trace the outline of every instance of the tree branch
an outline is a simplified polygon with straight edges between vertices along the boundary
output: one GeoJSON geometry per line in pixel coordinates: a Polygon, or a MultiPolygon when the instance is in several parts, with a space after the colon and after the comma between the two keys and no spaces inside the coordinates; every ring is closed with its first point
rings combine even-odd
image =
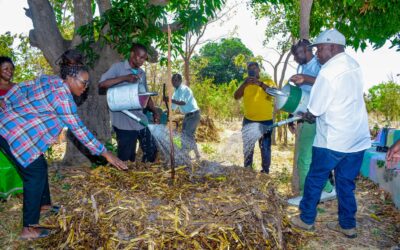
{"type": "Polygon", "coordinates": [[[169,2],[169,0],[149,0],[149,2],[147,2],[151,5],[158,6],[166,6],[169,2]]]}
{"type": "Polygon", "coordinates": [[[279,88],[282,88],[282,84],[284,79],[287,67],[289,59],[291,55],[291,54],[290,50],[286,57],[284,66],[282,70],[280,79],[279,84],[279,88]]]}
{"type": "MultiPolygon", "coordinates": [[[[178,22],[174,22],[174,23],[169,24],[171,31],[172,32],[179,30],[182,28],[182,24],[178,22]]],[[[168,32],[168,24],[164,25],[160,28],[162,32],[168,32]]]]}
{"type": "Polygon", "coordinates": [[[64,51],[65,51],[69,44],[68,42],[64,40],[57,25],[55,15],[53,9],[48,0],[28,0],[29,9],[25,9],[27,15],[32,21],[34,29],[30,31],[29,36],[31,45],[38,48],[43,51],[44,55],[53,69],[57,68],[55,62],[64,51]]]}
{"type": "Polygon", "coordinates": [[[81,43],[81,38],[77,33],[78,28],[91,22],[93,18],[92,14],[91,5],[91,1],[89,0],[73,0],[74,10],[74,16],[75,32],[74,37],[72,41],[72,46],[75,46],[81,43]]]}
{"type": "Polygon", "coordinates": [[[110,0],[96,0],[97,4],[98,4],[99,8],[100,15],[103,15],[107,10],[111,8],[111,4],[110,0]]]}

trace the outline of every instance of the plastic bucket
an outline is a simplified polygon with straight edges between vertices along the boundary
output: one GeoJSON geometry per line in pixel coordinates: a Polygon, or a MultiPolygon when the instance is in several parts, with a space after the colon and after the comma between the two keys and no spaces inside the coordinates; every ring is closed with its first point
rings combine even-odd
{"type": "Polygon", "coordinates": [[[146,107],[148,101],[150,96],[158,95],[154,92],[149,92],[139,93],[139,84],[125,84],[127,85],[122,85],[114,87],[108,89],[107,94],[107,101],[110,111],[119,111],[137,109],[142,109],[146,107]]]}
{"type": "Polygon", "coordinates": [[[306,91],[296,86],[290,85],[291,84],[286,84],[281,90],[282,92],[286,94],[287,95],[277,95],[275,96],[276,104],[278,109],[281,110],[285,111],[289,113],[295,114],[303,113],[307,112],[307,106],[309,102],[309,98],[310,96],[309,92],[306,91]]]}

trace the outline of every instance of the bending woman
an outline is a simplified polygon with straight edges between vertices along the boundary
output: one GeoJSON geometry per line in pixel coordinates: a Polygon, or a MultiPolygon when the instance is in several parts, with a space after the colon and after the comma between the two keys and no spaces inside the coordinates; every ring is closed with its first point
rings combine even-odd
{"type": "Polygon", "coordinates": [[[78,116],[76,106],[72,94],[78,96],[82,95],[86,89],[89,82],[89,76],[88,71],[82,63],[82,57],[77,51],[69,50],[62,55],[60,65],[61,77],[43,75],[37,79],[16,84],[4,97],[0,112],[0,146],[7,155],[15,162],[22,177],[24,187],[23,210],[23,227],[20,237],[22,239],[33,239],[49,236],[49,231],[37,227],[39,220],[41,208],[51,206],[47,167],[47,163],[43,155],[52,143],[55,142],[63,127],[67,127],[83,145],[87,147],[93,155],[103,155],[107,160],[118,169],[123,170],[127,169],[126,164],[106,150],[103,144],[101,144],[85,126],[78,116]]]}
{"type": "MultiPolygon", "coordinates": [[[[23,189],[22,181],[13,163],[6,157],[0,149],[0,199],[7,199],[11,195],[15,194],[22,193],[23,189]]],[[[0,56],[0,101],[6,93],[11,89],[14,84],[12,80],[15,67],[10,57],[0,56]]]]}

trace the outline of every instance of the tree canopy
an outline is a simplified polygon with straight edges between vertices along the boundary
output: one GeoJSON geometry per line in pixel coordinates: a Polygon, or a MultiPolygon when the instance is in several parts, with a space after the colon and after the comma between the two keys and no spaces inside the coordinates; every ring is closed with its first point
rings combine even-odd
{"type": "MultiPolygon", "coordinates": [[[[345,0],[320,0],[313,2],[310,21],[310,36],[315,38],[322,29],[334,27],[344,34],[348,44],[356,49],[360,48],[364,50],[369,42],[376,48],[380,48],[389,40],[393,46],[400,45],[400,0],[385,1],[345,0]]],[[[300,1],[284,0],[252,0],[252,5],[269,3],[283,5],[286,13],[286,24],[293,34],[299,34],[300,22],[300,1]]]]}
{"type": "Polygon", "coordinates": [[[381,83],[370,88],[366,97],[367,108],[369,112],[378,112],[384,116],[387,123],[390,123],[390,121],[397,121],[400,117],[400,86],[398,83],[391,81],[387,82],[381,83]]]}
{"type": "Polygon", "coordinates": [[[214,83],[219,84],[224,83],[228,83],[233,80],[242,80],[243,78],[244,69],[242,65],[238,65],[234,60],[238,57],[245,57],[240,61],[247,61],[254,57],[251,50],[246,47],[239,38],[230,38],[228,39],[223,39],[219,42],[212,42],[208,43],[201,48],[199,55],[193,58],[196,61],[203,61],[203,65],[198,72],[198,77],[202,79],[210,78],[214,79],[214,83]]]}

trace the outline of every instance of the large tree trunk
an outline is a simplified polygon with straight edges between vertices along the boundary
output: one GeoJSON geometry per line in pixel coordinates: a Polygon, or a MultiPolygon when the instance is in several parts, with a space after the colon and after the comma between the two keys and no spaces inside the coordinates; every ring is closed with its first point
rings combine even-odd
{"type": "MultiPolygon", "coordinates": [[[[119,55],[108,46],[101,47],[94,44],[94,50],[101,57],[90,70],[91,84],[84,96],[76,100],[80,107],[78,112],[84,123],[88,128],[100,141],[104,142],[110,139],[111,134],[109,116],[105,95],[100,95],[97,85],[101,75],[115,62],[119,59],[119,55]]],[[[76,34],[72,42],[64,40],[57,26],[53,9],[48,0],[28,0],[29,7],[26,11],[26,15],[32,19],[34,29],[30,31],[30,41],[31,45],[37,47],[41,50],[55,72],[59,71],[56,61],[64,51],[70,48],[74,44],[75,46],[80,39],[76,34]]],[[[73,136],[68,136],[70,139],[67,144],[67,150],[64,159],[64,164],[68,165],[75,164],[80,164],[94,158],[87,151],[73,136]]],[[[92,18],[87,13],[91,13],[90,6],[90,0],[82,0],[80,1],[74,0],[75,7],[79,10],[74,13],[75,22],[77,26],[83,25],[89,22],[92,18]]],[[[105,8],[110,5],[103,4],[101,9],[105,8]]]]}
{"type": "MultiPolygon", "coordinates": [[[[115,62],[119,60],[119,55],[108,46],[107,46],[100,50],[99,54],[101,56],[90,72],[90,76],[91,84],[86,93],[80,98],[76,100],[79,106],[79,110],[78,112],[80,117],[89,130],[93,133],[96,138],[103,142],[105,142],[111,139],[111,131],[108,107],[105,94],[100,92],[98,88],[98,83],[102,74],[115,62]]],[[[98,161],[99,158],[91,155],[89,151],[78,141],[77,141],[73,135],[69,133],[68,135],[69,143],[67,143],[67,150],[63,160],[63,165],[75,165],[90,161],[98,161]]]]}
{"type": "Polygon", "coordinates": [[[300,39],[309,39],[310,21],[311,7],[312,9],[313,0],[301,0],[300,11],[300,39]]]}

